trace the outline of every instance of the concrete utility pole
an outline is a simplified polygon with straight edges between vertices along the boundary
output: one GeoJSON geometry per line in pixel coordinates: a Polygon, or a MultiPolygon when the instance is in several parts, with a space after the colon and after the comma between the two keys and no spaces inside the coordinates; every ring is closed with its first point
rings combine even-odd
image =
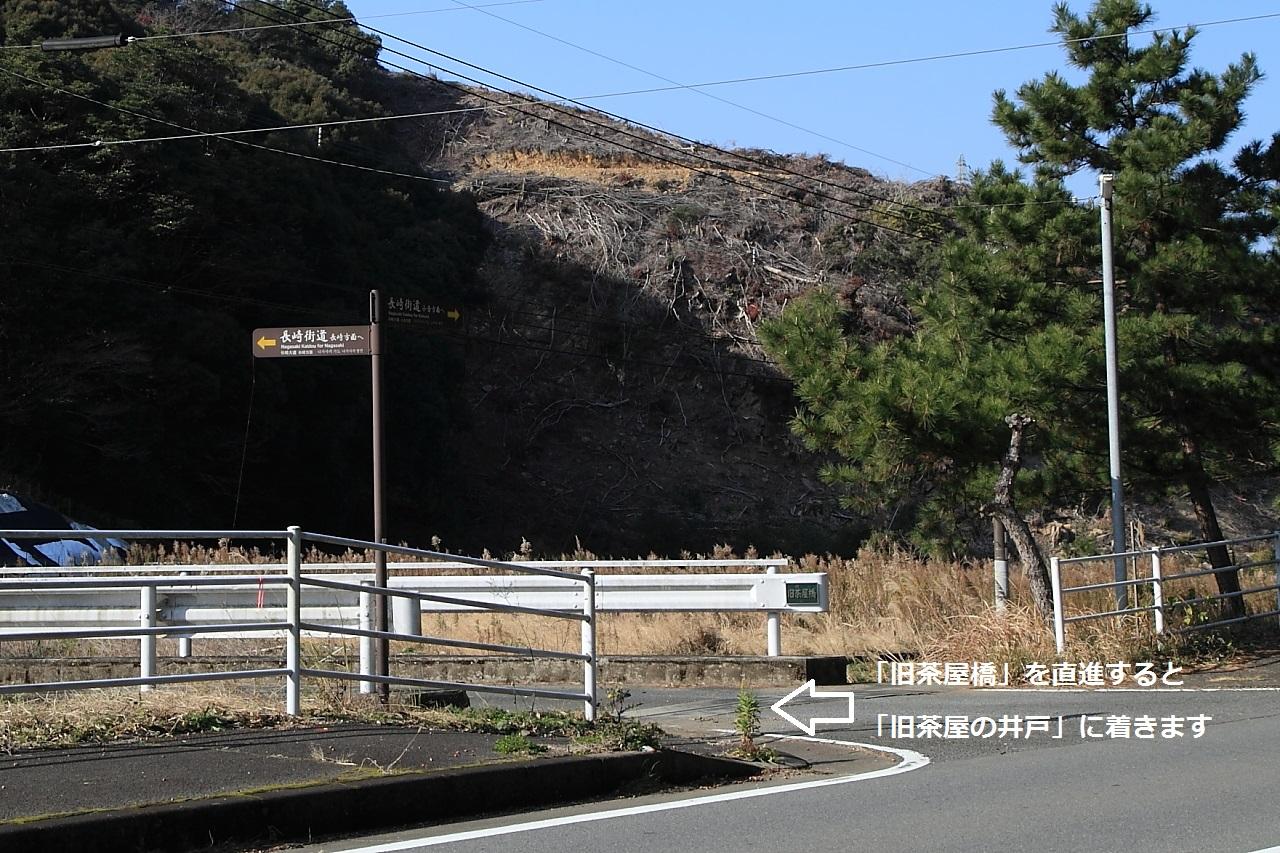
{"type": "MultiPolygon", "coordinates": [[[[1110,478],[1112,501],[1111,515],[1113,540],[1113,553],[1123,552],[1126,547],[1123,485],[1121,476],[1116,328],[1114,293],[1114,271],[1112,249],[1112,202],[1114,174],[1101,174],[1100,179],[1105,353],[1106,367],[1110,478]]],[[[1115,610],[1127,609],[1128,604],[1128,587],[1123,582],[1127,580],[1127,562],[1125,557],[1115,557],[1114,562],[1114,590],[1115,610]]]]}
{"type": "Polygon", "coordinates": [[[1007,607],[1009,596],[1009,581],[1007,551],[1007,546],[1003,519],[992,516],[993,536],[994,580],[994,601],[997,611],[1004,611],[1007,607]]]}
{"type": "Polygon", "coordinates": [[[40,47],[43,52],[87,50],[122,47],[126,46],[132,40],[122,34],[105,36],[64,38],[47,39],[41,42],[40,47]]]}

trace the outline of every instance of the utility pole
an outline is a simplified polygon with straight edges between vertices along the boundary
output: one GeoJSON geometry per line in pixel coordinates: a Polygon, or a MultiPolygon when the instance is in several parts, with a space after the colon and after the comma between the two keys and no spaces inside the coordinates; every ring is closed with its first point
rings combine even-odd
{"type": "Polygon", "coordinates": [[[1009,583],[1007,549],[1004,525],[1002,519],[993,515],[992,519],[993,533],[994,583],[994,602],[997,611],[1002,612],[1006,610],[1009,597],[1009,583]]]}
{"type": "MultiPolygon", "coordinates": [[[[1104,321],[1111,498],[1111,514],[1113,541],[1112,552],[1118,554],[1126,548],[1123,485],[1121,475],[1115,302],[1114,297],[1114,270],[1112,248],[1112,202],[1114,174],[1101,174],[1100,178],[1104,321]]],[[[1128,607],[1127,561],[1125,557],[1117,556],[1114,560],[1113,572],[1116,583],[1114,590],[1115,610],[1122,610],[1128,607]]]]}
{"type": "MultiPolygon", "coordinates": [[[[373,538],[377,544],[385,543],[383,499],[384,495],[382,447],[383,443],[382,398],[382,338],[381,334],[382,304],[380,291],[375,289],[370,294],[370,342],[371,366],[373,528],[373,538]]],[[[389,643],[385,637],[377,637],[375,645],[375,675],[389,676],[389,643]]],[[[388,600],[385,594],[378,592],[375,596],[374,619],[374,631],[388,632],[388,600]]],[[[374,550],[375,587],[386,589],[388,581],[385,550],[374,550]]],[[[380,682],[379,693],[384,704],[389,703],[389,683],[380,682]]]]}
{"type": "Polygon", "coordinates": [[[121,34],[105,36],[83,37],[48,39],[41,42],[40,47],[43,52],[83,50],[123,47],[130,43],[132,39],[121,34]]]}

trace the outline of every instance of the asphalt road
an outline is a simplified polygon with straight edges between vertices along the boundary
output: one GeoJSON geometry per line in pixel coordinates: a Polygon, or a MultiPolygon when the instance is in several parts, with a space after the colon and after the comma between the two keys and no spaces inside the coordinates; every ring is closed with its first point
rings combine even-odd
{"type": "MultiPolygon", "coordinates": [[[[684,851],[970,851],[1216,851],[1246,853],[1280,845],[1280,819],[1274,806],[1280,778],[1280,696],[1276,689],[1152,691],[1019,691],[861,687],[851,687],[858,697],[856,722],[820,726],[818,738],[897,749],[870,771],[865,761],[763,783],[594,804],[319,845],[307,850],[385,853],[440,847],[453,851],[684,851]],[[893,737],[890,717],[921,719],[952,716],[954,735],[968,719],[969,738],[893,737]],[[1107,737],[1108,715],[1117,734],[1143,716],[1156,718],[1154,739],[1107,737]],[[1162,737],[1169,716],[1184,719],[1182,737],[1162,737]],[[1193,738],[1186,718],[1208,715],[1201,738],[1193,738]],[[1026,717],[1048,720],[1048,730],[1025,735],[1026,717]],[[988,717],[1006,730],[985,738],[988,717]],[[1081,717],[1088,732],[1104,737],[1082,737],[1081,717]]],[[[648,717],[673,730],[696,733],[731,727],[733,691],[695,690],[635,691],[632,714],[648,717]]],[[[840,700],[811,700],[787,706],[796,715],[839,716],[847,707],[840,700]]],[[[797,731],[766,709],[765,731],[797,736],[797,731]]],[[[782,740],[779,749],[819,747],[802,741],[782,740]]],[[[833,742],[820,749],[855,752],[858,748],[833,742]]],[[[788,691],[760,695],[765,707],[788,691]]]]}

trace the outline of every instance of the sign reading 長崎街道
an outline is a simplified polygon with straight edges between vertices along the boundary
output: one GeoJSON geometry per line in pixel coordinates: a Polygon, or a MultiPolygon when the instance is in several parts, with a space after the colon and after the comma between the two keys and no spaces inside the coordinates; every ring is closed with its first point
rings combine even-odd
{"type": "Polygon", "coordinates": [[[315,357],[336,356],[371,356],[371,328],[367,325],[354,326],[343,325],[337,326],[285,327],[261,328],[253,330],[253,356],[260,358],[315,357]]]}

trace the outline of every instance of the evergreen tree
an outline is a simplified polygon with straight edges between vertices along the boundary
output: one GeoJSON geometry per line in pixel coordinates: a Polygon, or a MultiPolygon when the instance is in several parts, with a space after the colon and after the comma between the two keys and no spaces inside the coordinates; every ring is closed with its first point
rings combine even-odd
{"type": "MultiPolygon", "coordinates": [[[[1250,144],[1229,168],[1214,158],[1243,121],[1243,104],[1261,75],[1250,53],[1218,75],[1187,67],[1194,30],[1154,35],[1146,45],[1134,46],[1130,31],[1149,27],[1155,19],[1151,8],[1134,0],[1100,0],[1086,16],[1074,15],[1063,3],[1055,6],[1053,30],[1063,38],[1071,65],[1090,72],[1087,83],[1074,87],[1054,73],[1019,87],[1016,100],[997,92],[993,119],[1037,175],[1061,178],[1083,170],[1115,173],[1116,269],[1122,284],[1118,301],[1126,464],[1137,481],[1186,489],[1206,542],[1223,538],[1209,491],[1214,478],[1253,471],[1276,461],[1280,337],[1268,319],[1280,305],[1274,248],[1276,184],[1280,145],[1250,144]]],[[[1221,594],[1239,592],[1238,572],[1230,568],[1216,575],[1221,594]]],[[[1209,553],[1215,568],[1231,565],[1224,548],[1209,553]]],[[[1229,616],[1244,612],[1239,596],[1223,600],[1229,616]]]]}
{"type": "MultiPolygon", "coordinates": [[[[305,516],[318,528],[366,530],[368,494],[368,365],[361,359],[321,359],[314,363],[257,363],[249,352],[253,327],[363,322],[370,289],[453,304],[477,299],[475,272],[488,238],[472,200],[419,181],[343,168],[254,146],[414,173],[411,157],[374,126],[354,125],[329,132],[318,152],[314,128],[258,135],[238,141],[204,139],[0,153],[0,484],[55,500],[70,510],[138,526],[273,526],[305,516]]],[[[148,41],[109,51],[5,51],[0,58],[0,148],[25,148],[179,134],[179,127],[218,131],[347,118],[389,112],[366,96],[385,75],[363,52],[344,65],[338,47],[304,50],[298,28],[252,42],[243,36],[148,41]]],[[[402,491],[389,494],[390,516],[407,520],[452,503],[444,487],[434,495],[406,494],[414,478],[449,482],[460,411],[457,346],[389,331],[387,431],[402,491]]],[[[218,3],[0,0],[0,24],[13,44],[66,35],[98,35],[140,25],[186,29],[234,26],[242,20],[218,3]]],[[[346,15],[335,3],[323,15],[346,15]]]]}
{"type": "MultiPolygon", "coordinates": [[[[1280,144],[1247,144],[1229,167],[1214,159],[1242,120],[1242,104],[1260,75],[1250,54],[1218,75],[1187,68],[1194,31],[1140,38],[1131,32],[1154,22],[1152,10],[1132,0],[1099,0],[1085,17],[1056,5],[1053,30],[1062,36],[1070,63],[1089,75],[1080,86],[1053,72],[1018,89],[1015,99],[997,91],[993,117],[1033,171],[1029,181],[997,164],[974,174],[968,205],[957,212],[965,231],[943,249],[941,276],[911,288],[918,326],[909,338],[866,346],[834,293],[819,293],[795,305],[765,332],[766,345],[795,378],[803,406],[794,426],[812,447],[837,451],[846,461],[828,467],[828,479],[849,486],[854,503],[885,502],[898,524],[933,542],[956,532],[955,522],[989,501],[1010,413],[1027,413],[1038,423],[1034,463],[1018,475],[1019,489],[1039,502],[1106,479],[1097,213],[1073,203],[1062,182],[1082,170],[1115,173],[1115,217],[1125,472],[1139,490],[1180,488],[1188,491],[1206,541],[1222,538],[1208,489],[1214,478],[1266,469],[1278,461],[1280,338],[1269,321],[1280,307],[1275,246],[1280,144]]],[[[1239,590],[1235,571],[1217,574],[1222,593],[1239,590]]],[[[1215,567],[1230,564],[1223,549],[1210,553],[1215,567]]],[[[1225,598],[1227,613],[1239,613],[1241,601],[1225,598]]]]}

